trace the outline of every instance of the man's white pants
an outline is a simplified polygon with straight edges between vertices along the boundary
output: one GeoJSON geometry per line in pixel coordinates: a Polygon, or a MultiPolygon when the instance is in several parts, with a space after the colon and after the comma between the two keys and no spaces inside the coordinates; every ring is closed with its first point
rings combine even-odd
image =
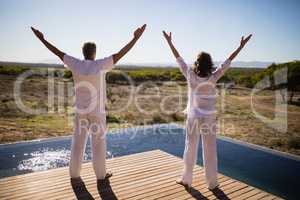
{"type": "Polygon", "coordinates": [[[75,119],[75,131],[72,139],[71,152],[71,157],[69,166],[69,170],[71,178],[75,178],[80,176],[81,167],[86,145],[87,139],[90,134],[91,136],[92,160],[94,171],[96,175],[97,179],[101,179],[105,178],[106,172],[106,116],[103,114],[76,114],[75,119]]]}
{"type": "Polygon", "coordinates": [[[186,124],[186,137],[184,155],[184,170],[182,178],[182,181],[190,185],[192,184],[193,168],[196,163],[197,159],[198,146],[200,133],[202,138],[202,149],[203,163],[206,181],[208,188],[212,189],[218,185],[217,176],[217,164],[216,141],[216,122],[215,118],[203,118],[199,119],[195,118],[188,118],[186,124]]]}

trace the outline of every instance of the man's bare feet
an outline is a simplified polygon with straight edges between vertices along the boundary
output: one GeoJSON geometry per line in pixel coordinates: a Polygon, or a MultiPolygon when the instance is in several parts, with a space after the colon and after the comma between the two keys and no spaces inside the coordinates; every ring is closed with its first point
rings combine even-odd
{"type": "Polygon", "coordinates": [[[111,172],[107,172],[105,176],[105,179],[108,179],[113,176],[113,173],[111,172]]]}
{"type": "Polygon", "coordinates": [[[83,181],[81,177],[80,176],[78,177],[73,178],[75,177],[71,178],[70,179],[71,183],[74,184],[81,184],[83,181]]]}
{"type": "Polygon", "coordinates": [[[98,181],[104,181],[108,179],[113,176],[113,173],[111,172],[107,172],[104,178],[102,179],[98,179],[98,181]]]}

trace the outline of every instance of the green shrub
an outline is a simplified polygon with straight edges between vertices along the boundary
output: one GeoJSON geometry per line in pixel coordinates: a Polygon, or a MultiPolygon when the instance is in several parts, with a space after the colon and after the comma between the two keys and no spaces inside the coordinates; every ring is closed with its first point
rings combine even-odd
{"type": "Polygon", "coordinates": [[[281,139],[277,138],[271,138],[269,142],[269,143],[271,146],[275,146],[279,147],[283,145],[283,143],[281,139]]]}
{"type": "Polygon", "coordinates": [[[125,76],[119,71],[109,71],[111,72],[107,73],[106,79],[108,83],[114,84],[115,83],[126,83],[128,84],[129,82],[125,76]]]}
{"type": "Polygon", "coordinates": [[[106,117],[107,124],[108,123],[120,123],[121,121],[119,117],[108,114],[106,117]]]}
{"type": "Polygon", "coordinates": [[[289,138],[287,143],[288,147],[288,148],[292,149],[290,148],[296,149],[300,149],[300,137],[291,137],[293,138],[289,138]]]}
{"type": "Polygon", "coordinates": [[[72,78],[72,72],[69,70],[65,70],[63,76],[65,78],[72,78]]]}
{"type": "MultiPolygon", "coordinates": [[[[254,76],[252,80],[254,84],[266,77],[269,78],[270,82],[270,87],[267,89],[272,89],[287,88],[289,92],[289,97],[288,101],[286,100],[288,103],[293,103],[293,98],[295,94],[296,91],[300,91],[300,61],[294,61],[290,62],[277,64],[274,63],[267,68],[262,71],[254,76]],[[287,81],[283,81],[280,85],[276,84],[274,80],[274,76],[276,72],[286,68],[287,70],[287,81]]],[[[282,77],[283,79],[283,75],[279,75],[282,77]]]]}
{"type": "Polygon", "coordinates": [[[168,121],[161,116],[162,115],[156,114],[153,116],[151,123],[150,121],[150,124],[154,124],[167,123],[168,121]]]}
{"type": "Polygon", "coordinates": [[[124,68],[109,72],[107,75],[107,81],[110,83],[128,83],[128,81],[124,74],[129,76],[134,82],[155,81],[181,81],[185,80],[178,68],[154,68],[146,67],[142,68],[136,68],[124,69],[124,68]]]}
{"type": "Polygon", "coordinates": [[[175,113],[173,113],[169,116],[171,116],[172,120],[176,122],[179,121],[181,122],[184,121],[185,118],[184,118],[183,114],[175,113]]]}
{"type": "Polygon", "coordinates": [[[28,70],[30,68],[22,67],[6,66],[0,66],[0,74],[9,75],[18,75],[28,70]]]}

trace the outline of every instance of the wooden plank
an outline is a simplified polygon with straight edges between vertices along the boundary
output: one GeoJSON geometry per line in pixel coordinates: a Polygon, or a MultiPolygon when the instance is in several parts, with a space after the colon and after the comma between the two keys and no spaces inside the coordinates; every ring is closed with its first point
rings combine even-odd
{"type": "MultiPolygon", "coordinates": [[[[164,165],[166,163],[174,161],[174,158],[170,158],[164,157],[162,158],[153,158],[152,160],[148,160],[140,161],[139,164],[139,169],[145,168],[149,169],[149,166],[151,166],[151,163],[164,165]]],[[[115,167],[108,164],[108,170],[118,172],[118,174],[127,173],[131,170],[134,170],[138,172],[136,173],[140,173],[136,167],[136,162],[132,160],[132,163],[124,166],[115,166],[115,167]]],[[[69,179],[69,175],[67,171],[67,173],[61,174],[57,177],[58,176],[51,176],[51,174],[50,173],[47,177],[43,175],[43,178],[47,178],[49,184],[53,183],[54,184],[58,184],[65,181],[66,178],[69,179]]],[[[82,176],[83,176],[87,179],[91,178],[95,178],[94,177],[93,169],[91,163],[89,163],[89,167],[88,171],[84,170],[82,172],[82,176]]],[[[35,180],[31,180],[31,185],[33,186],[38,185],[44,181],[43,179],[33,179],[35,180]]],[[[23,186],[21,181],[18,182],[14,183],[11,183],[15,186],[13,188],[16,190],[23,186]]],[[[10,188],[11,188],[11,184],[2,185],[3,189],[10,188]]],[[[27,178],[26,181],[30,181],[27,178]]]]}
{"type": "Polygon", "coordinates": [[[110,180],[110,184],[97,188],[97,184],[92,165],[91,163],[84,163],[82,169],[82,178],[85,184],[80,186],[80,190],[75,193],[72,188],[67,167],[40,172],[31,173],[27,174],[0,179],[0,200],[10,199],[23,200],[28,199],[32,200],[45,199],[51,200],[58,199],[94,199],[129,199],[133,200],[146,199],[174,199],[178,200],[189,199],[218,199],[222,198],[229,199],[271,199],[280,198],[243,183],[226,176],[219,174],[218,179],[220,184],[218,192],[209,190],[206,186],[203,169],[199,166],[195,166],[194,170],[193,189],[189,193],[182,187],[174,182],[180,177],[183,169],[183,163],[182,159],[158,150],[151,151],[114,158],[107,160],[107,168],[115,174],[110,180]]]}
{"type": "Polygon", "coordinates": [[[259,200],[270,200],[279,199],[274,196],[270,195],[265,197],[264,197],[259,200]]]}
{"type": "MultiPolygon", "coordinates": [[[[156,181],[156,178],[159,178],[158,174],[159,176],[161,174],[164,178],[167,177],[168,173],[167,175],[166,173],[160,174],[163,172],[165,172],[165,169],[162,169],[162,170],[151,172],[151,174],[147,175],[140,175],[136,177],[132,178],[130,177],[127,179],[113,183],[116,180],[112,179],[112,181],[111,186],[115,189],[116,189],[119,194],[119,189],[123,189],[123,187],[127,187],[130,185],[132,185],[135,191],[137,187],[139,187],[141,183],[149,183],[153,180],[154,181],[156,181]]],[[[174,170],[168,174],[173,174],[174,174],[175,171],[177,174],[181,171],[178,170],[178,165],[171,169],[174,170]]],[[[97,194],[97,190],[96,190],[93,188],[92,187],[90,192],[93,193],[97,194]]],[[[95,181],[94,182],[88,185],[88,186],[92,186],[93,185],[95,181]]],[[[48,192],[48,194],[49,194],[51,195],[52,194],[48,192]]]]}
{"type": "MultiPolygon", "coordinates": [[[[31,179],[36,180],[37,177],[42,176],[47,176],[51,174],[50,177],[55,177],[55,175],[59,176],[63,174],[68,174],[68,171],[63,167],[61,168],[53,169],[45,171],[37,172],[14,176],[0,179],[0,187],[4,186],[2,185],[7,185],[9,182],[18,181],[22,179],[26,178],[27,181],[31,179]]],[[[152,155],[148,152],[145,152],[146,156],[141,153],[137,153],[136,158],[131,155],[128,156],[130,157],[125,157],[125,156],[109,159],[111,161],[107,164],[113,166],[117,164],[118,165],[122,164],[127,165],[128,162],[138,162],[143,161],[146,159],[143,157],[147,156],[148,159],[155,157],[159,158],[160,157],[165,157],[168,155],[165,153],[159,153],[159,151],[155,150],[152,155]],[[117,159],[115,163],[114,160],[117,159]]],[[[88,171],[89,169],[90,171],[90,164],[92,163],[88,162],[90,163],[83,163],[82,168],[83,174],[86,167],[88,171]]]]}
{"type": "MultiPolygon", "coordinates": [[[[140,174],[142,171],[144,176],[147,171],[154,169],[156,169],[155,166],[157,164],[161,164],[163,165],[158,167],[164,169],[169,167],[172,166],[172,162],[175,162],[174,158],[170,158],[168,159],[164,158],[163,162],[157,162],[158,161],[156,160],[152,160],[156,162],[152,162],[155,164],[151,165],[148,162],[146,166],[140,167],[140,165],[138,169],[134,169],[131,171],[136,171],[140,174]]],[[[44,194],[43,191],[50,192],[51,192],[51,189],[55,189],[58,184],[62,188],[56,190],[56,192],[60,191],[60,189],[62,189],[66,186],[70,185],[68,175],[60,181],[56,182],[56,181],[51,182],[47,182],[43,184],[41,189],[39,190],[40,194],[44,194]],[[65,181],[68,180],[68,182],[65,181]]],[[[88,186],[91,181],[94,182],[96,181],[93,172],[92,165],[90,168],[91,174],[87,176],[83,175],[85,178],[85,182],[88,186]]],[[[40,186],[40,184],[36,185],[31,183],[30,187],[25,188],[27,189],[26,194],[28,194],[35,193],[36,189],[40,186]]],[[[130,173],[130,169],[125,169],[125,174],[130,173]]],[[[132,181],[134,179],[129,176],[124,176],[127,178],[131,178],[132,181]]],[[[18,197],[16,196],[11,196],[11,194],[7,193],[7,195],[10,195],[10,197],[18,197]]],[[[15,191],[19,192],[19,188],[15,191]]],[[[118,183],[121,181],[117,179],[118,183]]],[[[131,168],[133,167],[137,167],[135,166],[131,166],[131,168]]],[[[112,168],[112,171],[114,171],[114,168],[112,168]]]]}
{"type": "Polygon", "coordinates": [[[236,199],[241,200],[247,199],[257,194],[260,194],[262,192],[256,189],[255,189],[251,191],[243,194],[244,195],[237,196],[239,197],[236,199]]]}
{"type": "MultiPolygon", "coordinates": [[[[163,193],[160,193],[153,196],[147,199],[184,199],[191,197],[191,194],[186,192],[186,190],[181,186],[177,184],[175,189],[171,189],[163,193]]],[[[194,185],[193,187],[197,186],[199,188],[206,188],[205,180],[204,180],[203,176],[200,178],[199,179],[196,175],[195,178],[198,181],[194,181],[194,185]]],[[[225,183],[228,179],[224,178],[226,177],[222,177],[219,179],[221,183],[225,183]]]]}
{"type": "Polygon", "coordinates": [[[263,192],[261,192],[253,196],[248,198],[247,200],[254,200],[261,199],[261,198],[269,196],[270,194],[263,192]]]}

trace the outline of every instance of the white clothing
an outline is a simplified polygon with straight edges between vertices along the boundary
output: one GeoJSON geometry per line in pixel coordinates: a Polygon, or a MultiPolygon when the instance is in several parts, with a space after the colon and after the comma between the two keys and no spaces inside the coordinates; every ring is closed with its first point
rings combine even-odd
{"type": "Polygon", "coordinates": [[[75,119],[75,132],[72,137],[71,154],[70,162],[69,167],[69,171],[71,178],[76,178],[80,176],[80,173],[86,145],[89,133],[91,136],[91,142],[92,158],[93,168],[96,175],[97,179],[104,179],[106,174],[106,116],[104,115],[85,114],[85,115],[76,114],[75,119]]]}
{"type": "Polygon", "coordinates": [[[184,161],[184,168],[182,177],[182,181],[190,185],[192,184],[193,172],[194,165],[196,164],[198,152],[199,137],[201,134],[202,142],[202,151],[203,163],[205,178],[207,186],[211,189],[215,188],[218,184],[217,177],[217,154],[216,147],[215,120],[210,118],[188,118],[186,122],[186,135],[184,155],[183,157],[184,161]],[[206,133],[200,133],[200,127],[204,124],[209,124],[211,130],[206,133]]]}
{"type": "Polygon", "coordinates": [[[106,91],[106,85],[105,76],[106,72],[112,69],[114,65],[113,60],[113,56],[111,56],[93,61],[94,60],[81,60],[65,54],[63,59],[66,66],[68,68],[72,71],[74,81],[75,93],[75,102],[76,112],[83,114],[97,111],[95,112],[105,113],[105,103],[107,102],[106,91]]]}
{"type": "Polygon", "coordinates": [[[69,170],[71,178],[75,178],[80,176],[81,167],[88,135],[91,134],[92,160],[94,169],[97,179],[103,179],[106,174],[106,123],[105,104],[107,100],[106,93],[106,86],[105,75],[107,71],[112,69],[113,65],[113,56],[108,57],[94,61],[90,60],[81,60],[65,54],[63,59],[65,64],[72,72],[75,90],[75,105],[76,109],[75,126],[75,131],[72,139],[71,152],[71,157],[69,166],[69,170]]]}
{"type": "Polygon", "coordinates": [[[208,188],[213,189],[218,185],[217,176],[217,162],[216,139],[216,90],[215,86],[217,82],[229,67],[231,62],[228,58],[221,66],[214,71],[210,77],[199,77],[184,61],[180,56],[177,60],[181,71],[187,80],[188,86],[188,101],[186,110],[187,114],[186,131],[186,137],[184,155],[184,169],[182,177],[183,182],[190,185],[192,184],[193,169],[197,160],[197,156],[199,139],[200,133],[202,140],[202,155],[206,181],[208,188]],[[209,130],[203,133],[202,129],[209,130]]]}
{"type": "Polygon", "coordinates": [[[181,57],[177,57],[177,62],[180,66],[180,70],[187,80],[188,86],[188,101],[186,111],[188,117],[192,118],[196,118],[207,117],[216,113],[216,108],[215,110],[216,102],[216,91],[215,86],[217,81],[223,76],[225,72],[230,66],[231,61],[228,59],[218,68],[214,71],[210,77],[206,78],[199,77],[193,70],[193,69],[188,66],[181,57]]]}

